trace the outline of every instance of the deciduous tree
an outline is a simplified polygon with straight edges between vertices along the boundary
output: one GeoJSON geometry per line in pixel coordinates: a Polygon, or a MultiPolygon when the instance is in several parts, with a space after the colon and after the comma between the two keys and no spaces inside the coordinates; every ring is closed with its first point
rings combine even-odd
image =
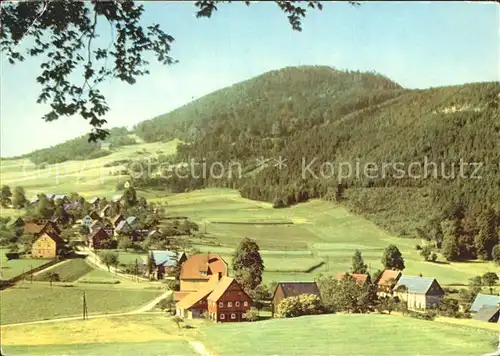
{"type": "Polygon", "coordinates": [[[264,269],[264,264],[261,256],[259,247],[255,240],[245,237],[240,242],[234,254],[232,262],[233,271],[236,279],[240,282],[247,292],[257,287],[262,281],[262,276],[264,269]]]}
{"type": "Polygon", "coordinates": [[[385,250],[382,257],[382,262],[383,266],[387,269],[395,270],[399,270],[401,271],[405,269],[404,259],[402,255],[397,246],[393,245],[389,245],[385,250]]]}

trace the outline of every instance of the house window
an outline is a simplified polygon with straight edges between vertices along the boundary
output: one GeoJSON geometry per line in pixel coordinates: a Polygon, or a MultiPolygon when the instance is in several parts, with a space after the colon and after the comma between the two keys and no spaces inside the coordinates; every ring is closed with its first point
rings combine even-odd
{"type": "Polygon", "coordinates": [[[246,313],[242,313],[242,319],[246,319],[246,313]]]}
{"type": "Polygon", "coordinates": [[[236,314],[232,313],[231,315],[231,319],[236,319],[236,314]]]}
{"type": "Polygon", "coordinates": [[[240,306],[240,302],[238,301],[236,301],[235,304],[236,307],[239,307],[240,306]]]}
{"type": "Polygon", "coordinates": [[[224,305],[224,303],[223,302],[219,302],[219,307],[221,307],[221,309],[224,305]]]}
{"type": "Polygon", "coordinates": [[[244,301],[244,306],[247,307],[248,306],[248,302],[246,301],[244,301]]]}
{"type": "Polygon", "coordinates": [[[223,320],[225,319],[225,315],[224,314],[220,314],[220,319],[223,320]]]}
{"type": "Polygon", "coordinates": [[[232,307],[232,302],[228,302],[228,307],[232,307]]]}

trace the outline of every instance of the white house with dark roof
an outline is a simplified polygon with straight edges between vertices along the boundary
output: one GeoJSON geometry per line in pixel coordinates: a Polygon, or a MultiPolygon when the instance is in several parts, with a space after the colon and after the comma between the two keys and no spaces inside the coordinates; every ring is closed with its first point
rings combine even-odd
{"type": "Polygon", "coordinates": [[[426,309],[437,308],[445,294],[444,291],[436,279],[414,276],[410,276],[402,275],[393,289],[394,296],[398,297],[401,300],[407,302],[408,309],[416,310],[420,309],[424,310],[426,309]]]}

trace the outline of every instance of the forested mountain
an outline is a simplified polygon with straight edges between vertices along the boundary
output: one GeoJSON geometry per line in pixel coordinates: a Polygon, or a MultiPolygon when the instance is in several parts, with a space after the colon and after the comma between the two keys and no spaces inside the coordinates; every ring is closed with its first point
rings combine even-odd
{"type": "MultiPolygon", "coordinates": [[[[241,179],[227,177],[222,179],[207,178],[180,179],[173,177],[168,179],[170,188],[177,191],[207,186],[226,186],[238,188],[248,198],[275,202],[276,206],[285,206],[312,198],[340,199],[345,195],[345,204],[399,235],[428,237],[431,233],[438,241],[443,234],[441,222],[448,219],[470,220],[464,233],[477,234],[479,225],[469,223],[490,208],[500,211],[500,119],[499,102],[500,82],[480,83],[420,90],[407,90],[379,74],[339,71],[326,67],[298,67],[273,71],[213,93],[166,115],[139,124],[135,132],[146,141],[166,140],[176,136],[188,142],[178,148],[177,161],[222,162],[227,168],[231,161],[241,162],[245,173],[241,179]],[[338,187],[339,180],[337,174],[330,176],[330,168],[339,162],[350,163],[353,170],[358,164],[360,173],[340,180],[344,189],[338,187]],[[269,167],[256,169],[259,157],[272,159],[280,156],[286,159],[286,168],[278,169],[269,160],[269,167]],[[416,164],[423,163],[428,161],[428,178],[413,178],[424,173],[416,164]],[[378,165],[378,173],[364,174],[363,169],[367,163],[378,165]],[[319,175],[322,165],[327,177],[319,175]],[[304,166],[311,167],[304,178],[304,166]],[[432,163],[437,165],[436,177],[432,163]]],[[[157,178],[148,178],[136,184],[151,185],[166,185],[157,178]]]]}
{"type": "MultiPolygon", "coordinates": [[[[34,151],[24,156],[28,158],[36,164],[47,164],[60,163],[69,160],[80,160],[91,159],[105,156],[111,153],[110,151],[101,149],[101,142],[96,143],[92,142],[88,142],[88,136],[83,136],[55,145],[51,147],[34,151]]],[[[124,127],[120,128],[114,128],[110,130],[110,134],[104,142],[109,144],[110,148],[133,144],[136,143],[134,139],[128,136],[129,134],[128,130],[124,127]]]]}

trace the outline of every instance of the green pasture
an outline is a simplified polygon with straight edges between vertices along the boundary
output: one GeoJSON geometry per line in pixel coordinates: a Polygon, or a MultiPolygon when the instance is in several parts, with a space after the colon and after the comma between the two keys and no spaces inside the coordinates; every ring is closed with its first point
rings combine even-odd
{"type": "Polygon", "coordinates": [[[8,249],[0,248],[0,268],[1,274],[3,279],[9,279],[19,275],[43,264],[50,262],[50,259],[38,259],[24,258],[11,260],[7,260],[5,253],[8,252],[8,249]]]}
{"type": "MultiPolygon", "coordinates": [[[[11,188],[19,185],[25,188],[28,200],[36,193],[51,193],[58,194],[76,192],[87,198],[94,196],[112,196],[118,181],[125,181],[128,177],[113,174],[120,170],[120,166],[104,167],[105,163],[126,159],[133,160],[141,158],[146,159],[153,156],[158,156],[157,151],[161,150],[166,155],[175,153],[177,145],[180,141],[174,140],[166,143],[160,142],[139,144],[121,147],[108,156],[82,161],[68,161],[58,164],[49,165],[45,168],[41,169],[27,159],[3,160],[0,169],[3,184],[9,185],[11,188]]],[[[148,167],[143,167],[146,172],[148,167]]]]}
{"type": "Polygon", "coordinates": [[[273,209],[270,204],[248,200],[241,197],[237,191],[229,189],[204,189],[155,200],[168,202],[167,211],[172,215],[185,215],[196,221],[205,235],[202,239],[192,239],[193,244],[201,251],[219,253],[230,263],[234,249],[243,237],[255,238],[261,247],[266,269],[264,280],[269,281],[280,279],[285,280],[310,280],[322,273],[335,273],[348,271],[351,265],[351,258],[356,249],[361,250],[364,258],[372,273],[383,268],[380,261],[384,249],[390,244],[395,244],[402,251],[406,265],[405,274],[435,277],[441,284],[466,284],[469,278],[496,269],[493,263],[478,261],[455,263],[447,263],[441,255],[436,263],[424,261],[415,248],[415,244],[421,244],[420,240],[399,238],[391,235],[367,220],[351,213],[343,206],[328,202],[316,200],[283,209],[273,209]],[[323,265],[308,273],[300,272],[309,262],[313,263],[322,261],[323,265]],[[262,224],[266,220],[270,222],[288,220],[294,224],[262,224]],[[211,223],[211,221],[226,221],[224,224],[211,223]],[[311,259],[307,262],[303,257],[305,253],[311,259]],[[272,251],[274,258],[266,256],[272,251]],[[249,224],[255,220],[257,224],[249,224]],[[231,224],[240,221],[245,222],[231,224]]]}
{"type": "Polygon", "coordinates": [[[91,285],[55,284],[51,286],[46,283],[35,283],[23,282],[0,292],[1,304],[2,308],[0,313],[2,324],[16,323],[82,315],[82,296],[85,291],[88,310],[88,314],[126,312],[140,307],[158,296],[163,291],[152,289],[124,289],[114,285],[91,285]]]}
{"type": "Polygon", "coordinates": [[[61,282],[71,282],[75,281],[81,277],[92,271],[92,267],[82,258],[76,258],[64,262],[34,276],[34,281],[49,281],[49,273],[57,273],[59,276],[61,282]]]}
{"type": "Polygon", "coordinates": [[[407,355],[446,356],[451,355],[474,356],[493,351],[498,341],[498,333],[473,328],[453,326],[435,322],[418,320],[408,317],[384,315],[325,315],[279,320],[271,320],[254,323],[232,323],[207,326],[202,329],[203,340],[207,348],[220,356],[245,355],[332,355],[338,356],[357,355],[407,355]]]}

